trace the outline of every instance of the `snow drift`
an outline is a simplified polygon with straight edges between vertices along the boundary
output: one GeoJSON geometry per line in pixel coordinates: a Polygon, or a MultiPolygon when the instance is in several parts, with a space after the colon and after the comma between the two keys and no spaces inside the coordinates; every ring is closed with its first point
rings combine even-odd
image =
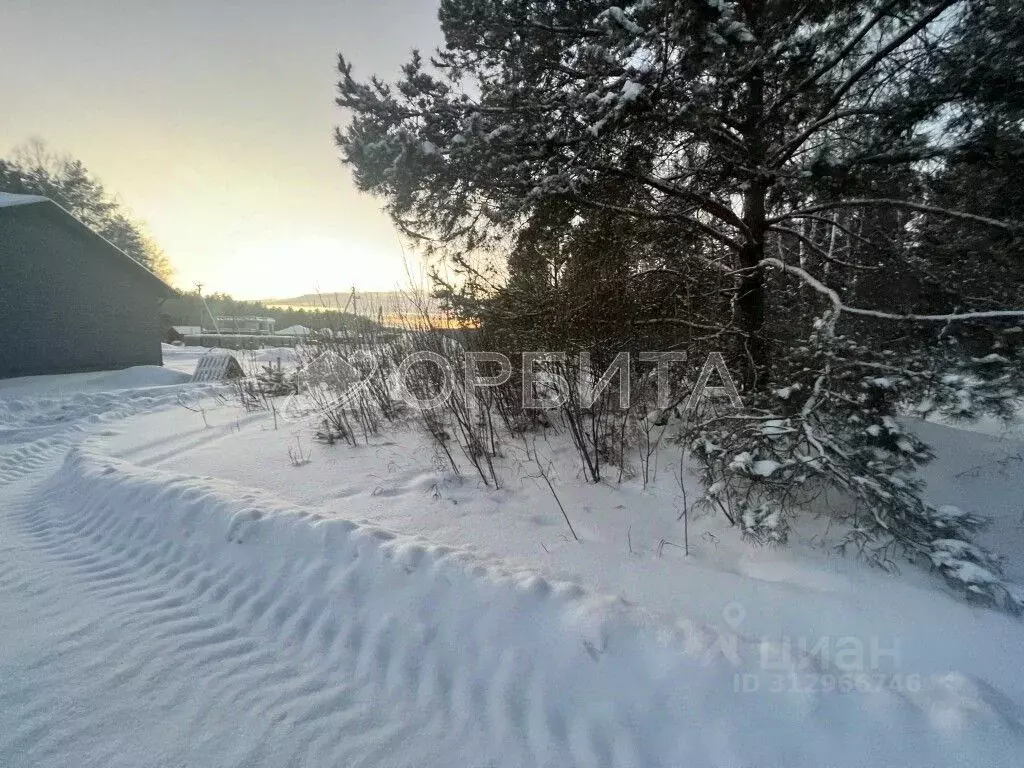
{"type": "MultiPolygon", "coordinates": [[[[89,598],[109,612],[127,611],[150,632],[130,632],[132,654],[146,674],[118,672],[118,681],[139,697],[168,685],[184,712],[206,700],[231,702],[226,710],[204,707],[202,729],[215,729],[238,749],[224,754],[253,756],[245,740],[268,729],[278,751],[315,751],[323,764],[456,765],[547,766],[773,766],[954,765],[968,754],[975,765],[1013,765],[1024,749],[1020,715],[1000,694],[979,681],[954,672],[926,680],[919,691],[772,690],[752,641],[684,620],[671,625],[623,603],[527,572],[510,572],[452,549],[292,507],[235,486],[144,469],[101,455],[88,446],[75,448],[37,497],[18,506],[23,534],[88,586],[89,598]],[[374,760],[365,759],[373,750],[356,736],[370,715],[353,716],[357,700],[405,734],[374,760]],[[174,688],[183,671],[191,686],[174,688]]],[[[222,764],[184,744],[167,752],[191,765],[222,764]]],[[[53,765],[13,760],[10,739],[0,735],[0,763],[53,765]]],[[[805,661],[793,656],[789,672],[798,676],[805,661]]]]}

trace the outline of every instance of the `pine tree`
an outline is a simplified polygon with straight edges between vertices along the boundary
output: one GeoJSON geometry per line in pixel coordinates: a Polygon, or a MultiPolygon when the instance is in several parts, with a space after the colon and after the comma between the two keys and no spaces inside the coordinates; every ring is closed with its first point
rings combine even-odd
{"type": "MultiPolygon", "coordinates": [[[[839,487],[856,502],[846,515],[850,544],[886,563],[896,549],[933,564],[955,585],[994,602],[1019,608],[1022,599],[998,581],[998,561],[969,543],[977,518],[926,505],[912,472],[930,453],[893,418],[901,403],[970,417],[984,411],[1004,412],[1021,390],[1021,357],[985,349],[1024,319],[1017,292],[986,288],[1014,271],[996,265],[1021,249],[1021,209],[984,203],[986,180],[973,156],[988,151],[988,168],[1015,168],[1022,72],[1018,15],[1007,0],[644,0],[621,5],[593,0],[536,3],[519,0],[441,0],[440,20],[446,43],[428,63],[416,52],[395,84],[355,79],[351,62],[340,56],[337,103],[352,116],[336,139],[359,187],[380,196],[400,229],[449,254],[501,248],[535,234],[553,205],[568,206],[615,255],[611,273],[642,282],[655,272],[692,300],[674,308],[723,345],[731,366],[740,372],[750,418],[699,418],[688,436],[706,465],[708,485],[752,535],[777,540],[784,510],[828,487],[839,487]],[[969,290],[954,289],[959,243],[966,243],[980,278],[969,290]],[[600,225],[625,219],[618,241],[600,225]],[[977,185],[974,194],[956,190],[968,178],[977,185]],[[998,125],[996,144],[983,137],[998,125]]],[[[577,236],[569,225],[550,242],[562,249],[577,236]]]]}

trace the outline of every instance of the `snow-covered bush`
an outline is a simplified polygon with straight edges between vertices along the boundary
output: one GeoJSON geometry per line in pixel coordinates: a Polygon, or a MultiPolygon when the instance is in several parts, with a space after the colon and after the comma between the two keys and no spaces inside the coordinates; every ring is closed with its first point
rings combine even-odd
{"type": "Polygon", "coordinates": [[[1000,558],[977,545],[972,539],[985,522],[981,516],[949,506],[935,506],[924,501],[916,468],[933,458],[930,450],[895,414],[933,412],[964,418],[987,414],[1008,414],[1023,393],[1019,360],[963,357],[953,352],[897,357],[888,351],[875,352],[848,338],[834,337],[821,326],[806,344],[791,350],[787,356],[789,384],[758,396],[749,396],[742,413],[712,404],[702,409],[688,424],[686,437],[702,466],[708,490],[703,503],[719,508],[755,542],[785,542],[789,519],[816,503],[841,523],[839,550],[851,548],[878,564],[894,567],[899,555],[936,569],[952,587],[969,597],[1016,612],[1024,610],[1020,594],[1003,581],[1000,558]]]}

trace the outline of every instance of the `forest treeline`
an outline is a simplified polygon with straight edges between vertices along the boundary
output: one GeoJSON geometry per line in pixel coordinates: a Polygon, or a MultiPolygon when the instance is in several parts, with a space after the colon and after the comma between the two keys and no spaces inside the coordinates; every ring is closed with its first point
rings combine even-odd
{"type": "Polygon", "coordinates": [[[200,326],[209,331],[215,327],[211,317],[226,317],[235,318],[258,317],[275,319],[275,330],[282,330],[299,324],[312,330],[330,329],[335,330],[361,330],[376,327],[376,318],[362,312],[357,315],[341,306],[334,308],[327,306],[320,308],[285,307],[252,300],[238,300],[225,293],[213,293],[200,297],[196,291],[182,293],[165,301],[161,308],[167,323],[176,326],[200,326]]]}
{"type": "Polygon", "coordinates": [[[173,274],[173,269],[168,258],[141,221],[135,217],[117,197],[105,188],[101,181],[78,159],[53,151],[41,140],[31,140],[13,151],[9,158],[0,158],[0,191],[17,194],[40,195],[51,199],[140,264],[146,267],[167,282],[173,274]]]}

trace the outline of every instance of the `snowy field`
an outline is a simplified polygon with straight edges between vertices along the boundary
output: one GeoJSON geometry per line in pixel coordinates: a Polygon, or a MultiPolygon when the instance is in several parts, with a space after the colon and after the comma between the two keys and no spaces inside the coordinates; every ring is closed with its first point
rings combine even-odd
{"type": "MultiPolygon", "coordinates": [[[[578,474],[570,444],[537,436],[558,501],[533,463],[510,448],[500,468],[506,487],[495,491],[449,473],[424,435],[400,428],[360,448],[315,443],[312,422],[246,413],[208,386],[183,383],[202,350],[165,347],[165,368],[0,381],[0,764],[1,768],[184,766],[466,766],[570,766],[784,768],[1024,765],[1024,622],[952,597],[939,579],[908,565],[895,575],[827,552],[827,521],[808,521],[788,549],[753,549],[717,516],[691,520],[688,557],[682,549],[681,496],[668,459],[647,491],[636,480],[588,486],[578,474]],[[183,394],[206,407],[206,418],[178,404],[183,394]],[[571,538],[559,500],[582,541],[571,538]]],[[[1024,583],[1024,438],[1018,433],[918,424],[940,455],[927,470],[930,496],[995,518],[984,540],[1008,556],[1007,574],[1024,583]]],[[[271,349],[258,362],[277,362],[271,349]]]]}

